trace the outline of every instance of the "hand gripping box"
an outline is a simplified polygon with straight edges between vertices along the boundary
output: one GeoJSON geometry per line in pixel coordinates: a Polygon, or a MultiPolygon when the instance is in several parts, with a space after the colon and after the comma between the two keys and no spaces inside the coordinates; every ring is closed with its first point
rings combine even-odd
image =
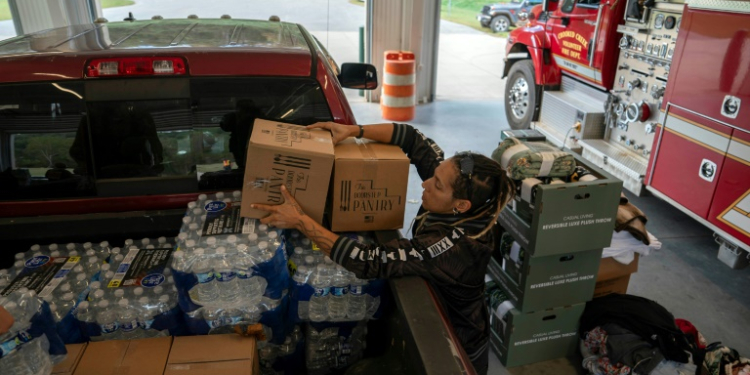
{"type": "Polygon", "coordinates": [[[330,200],[331,206],[331,229],[338,232],[401,229],[403,225],[409,168],[409,159],[398,146],[359,140],[351,138],[335,146],[335,160],[330,200]]]}
{"type": "Polygon", "coordinates": [[[318,222],[322,223],[326,200],[334,159],[334,150],[331,133],[320,129],[309,130],[302,126],[257,119],[248,146],[246,166],[243,186],[241,212],[242,217],[262,218],[268,215],[265,211],[251,209],[249,204],[280,204],[284,201],[280,187],[284,184],[290,193],[296,199],[306,214],[318,222]]]}

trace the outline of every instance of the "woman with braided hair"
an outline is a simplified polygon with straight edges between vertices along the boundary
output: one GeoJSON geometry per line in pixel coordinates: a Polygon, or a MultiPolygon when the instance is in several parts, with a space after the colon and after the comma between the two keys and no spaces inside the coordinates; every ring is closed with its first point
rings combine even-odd
{"type": "Polygon", "coordinates": [[[334,144],[352,136],[400,146],[416,167],[423,182],[422,202],[410,239],[399,239],[384,243],[367,245],[332,233],[306,215],[288,191],[282,186],[285,203],[275,206],[255,204],[251,206],[271,213],[260,222],[280,228],[295,228],[317,244],[326,255],[362,279],[395,277],[409,275],[420,276],[427,280],[439,297],[460,342],[478,373],[487,373],[489,340],[489,317],[484,295],[484,278],[491,254],[499,238],[495,227],[497,215],[512,197],[514,190],[512,182],[498,163],[480,154],[464,152],[444,160],[442,149],[409,124],[382,124],[363,126],[350,126],[327,122],[307,126],[311,129],[320,128],[332,131],[334,144]]]}

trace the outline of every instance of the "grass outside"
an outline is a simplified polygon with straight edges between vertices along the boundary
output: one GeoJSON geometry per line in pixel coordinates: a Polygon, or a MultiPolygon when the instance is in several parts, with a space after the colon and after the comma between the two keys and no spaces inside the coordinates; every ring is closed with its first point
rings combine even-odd
{"type": "Polygon", "coordinates": [[[0,21],[5,20],[9,20],[12,18],[10,12],[9,5],[7,1],[8,0],[0,0],[0,21]]]}
{"type": "MultiPolygon", "coordinates": [[[[101,0],[102,8],[109,8],[133,5],[135,1],[127,0],[101,0]]],[[[0,0],[0,21],[13,19],[10,12],[9,5],[7,0],[0,0]]]]}
{"type": "Polygon", "coordinates": [[[135,1],[129,0],[100,0],[103,9],[105,8],[109,8],[125,6],[133,5],[135,1]]]}

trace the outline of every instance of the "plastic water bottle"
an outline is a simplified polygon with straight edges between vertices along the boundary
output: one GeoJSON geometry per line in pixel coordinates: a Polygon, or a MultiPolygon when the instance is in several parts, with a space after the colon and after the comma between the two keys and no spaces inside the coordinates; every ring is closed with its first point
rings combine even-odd
{"type": "Polygon", "coordinates": [[[342,266],[335,266],[335,272],[332,278],[331,285],[331,291],[328,303],[328,313],[330,320],[335,321],[343,320],[346,316],[348,309],[348,296],[350,279],[347,272],[342,266]]]}
{"type": "Polygon", "coordinates": [[[206,238],[206,241],[205,241],[208,248],[217,248],[218,246],[218,242],[216,237],[214,236],[210,236],[206,238]]]}
{"type": "Polygon", "coordinates": [[[290,258],[289,263],[290,261],[290,271],[298,269],[300,266],[304,264],[304,257],[305,257],[303,248],[298,246],[294,248],[294,252],[290,258]]]}
{"type": "Polygon", "coordinates": [[[330,290],[331,276],[331,270],[326,264],[319,264],[311,278],[309,283],[314,289],[314,293],[311,297],[309,303],[309,320],[318,322],[327,320],[328,316],[328,302],[330,290]]]}
{"type": "Polygon", "coordinates": [[[262,241],[258,243],[258,249],[257,254],[260,259],[260,263],[266,262],[271,260],[275,255],[275,251],[271,251],[269,248],[269,243],[265,241],[262,241]]]}
{"type": "Polygon", "coordinates": [[[237,281],[234,267],[231,263],[226,255],[226,249],[223,247],[219,247],[216,251],[217,256],[213,264],[215,279],[216,277],[217,286],[222,304],[226,304],[231,305],[237,303],[240,294],[240,290],[237,281]]]}
{"type": "MultiPolygon", "coordinates": [[[[97,256],[94,255],[87,258],[87,262],[84,268],[88,274],[92,275],[97,273],[98,271],[99,273],[101,261],[97,256]]],[[[94,254],[96,253],[92,250],[89,250],[94,254]]]]}
{"type": "Polygon", "coordinates": [[[364,288],[367,284],[367,280],[360,279],[352,274],[350,276],[350,285],[347,316],[350,320],[362,320],[365,318],[367,310],[365,293],[364,288]]]}
{"type": "Polygon", "coordinates": [[[208,306],[203,308],[202,315],[207,324],[211,329],[220,327],[224,325],[222,320],[221,311],[220,309],[213,307],[208,306]]]}
{"type": "Polygon", "coordinates": [[[257,233],[252,233],[247,236],[248,240],[248,241],[247,245],[250,247],[257,246],[259,242],[259,237],[257,233]]]}
{"type": "Polygon", "coordinates": [[[98,312],[96,315],[97,324],[99,324],[102,335],[102,339],[113,339],[117,337],[118,325],[118,315],[115,309],[111,308],[109,300],[103,299],[98,304],[98,312]]]}
{"type": "MultiPolygon", "coordinates": [[[[249,310],[253,310],[259,304],[267,285],[267,281],[261,276],[257,275],[253,275],[253,267],[255,263],[250,255],[241,255],[237,262],[236,270],[238,285],[242,292],[246,297],[246,306],[249,310]]],[[[239,245],[240,249],[246,245],[239,245]]]]}
{"type": "Polygon", "coordinates": [[[71,292],[67,292],[69,293],[64,294],[61,299],[57,306],[58,307],[60,316],[64,317],[72,310],[76,303],[75,298],[75,294],[71,292]]]}
{"type": "Polygon", "coordinates": [[[76,246],[75,243],[69,243],[66,245],[66,249],[68,252],[76,250],[76,246]]]}
{"type": "MultiPolygon", "coordinates": [[[[305,264],[298,266],[296,273],[294,274],[292,278],[294,282],[294,286],[298,291],[307,283],[310,276],[311,270],[305,264]]],[[[303,304],[298,302],[300,301],[295,301],[297,304],[298,315],[299,319],[305,320],[309,320],[309,304],[303,304]]]]}
{"type": "Polygon", "coordinates": [[[181,272],[185,272],[187,269],[187,259],[185,251],[181,250],[173,252],[172,257],[171,268],[176,271],[181,272]]]}
{"type": "Polygon", "coordinates": [[[96,250],[100,257],[102,257],[106,258],[111,252],[111,250],[110,245],[108,241],[101,241],[98,246],[99,247],[94,250],[96,250]]]}
{"type": "Polygon", "coordinates": [[[198,288],[197,293],[196,293],[199,300],[196,302],[202,305],[215,301],[218,293],[212,266],[210,259],[204,256],[204,250],[201,248],[196,248],[193,253],[199,259],[193,264],[192,271],[198,280],[198,284],[194,287],[198,288]]]}
{"type": "Polygon", "coordinates": [[[117,323],[120,331],[120,339],[130,340],[139,338],[138,321],[138,313],[136,309],[131,306],[127,298],[124,298],[118,301],[118,309],[119,311],[117,323]]]}
{"type": "Polygon", "coordinates": [[[82,331],[86,337],[88,337],[93,341],[98,341],[99,337],[96,339],[91,336],[90,326],[96,323],[96,318],[92,308],[90,307],[90,303],[87,301],[82,301],[78,306],[75,311],[75,317],[79,323],[82,331]]]}
{"type": "Polygon", "coordinates": [[[235,202],[237,202],[241,201],[241,191],[240,191],[237,190],[232,192],[233,197],[232,197],[235,202]]]}
{"type": "Polygon", "coordinates": [[[84,291],[89,284],[87,275],[84,273],[78,273],[76,276],[76,280],[72,283],[72,288],[76,293],[80,293],[84,291]]]}
{"type": "Polygon", "coordinates": [[[153,334],[150,331],[153,323],[157,314],[156,306],[152,304],[150,299],[146,295],[138,299],[139,310],[138,313],[138,325],[141,330],[142,331],[140,335],[144,337],[149,337],[153,334]]]}

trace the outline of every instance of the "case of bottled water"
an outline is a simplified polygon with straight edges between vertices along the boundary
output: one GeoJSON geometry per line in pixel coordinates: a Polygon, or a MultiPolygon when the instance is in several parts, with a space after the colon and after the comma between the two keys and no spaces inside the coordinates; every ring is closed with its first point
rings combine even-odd
{"type": "MultiPolygon", "coordinates": [[[[289,319],[297,324],[305,321],[318,322],[334,322],[357,321],[368,319],[379,316],[381,296],[385,281],[376,279],[368,280],[359,279],[353,273],[334,263],[320,251],[314,250],[311,242],[297,231],[290,231],[285,234],[287,248],[294,247],[289,262],[289,269],[294,272],[291,283],[289,319]]],[[[360,235],[354,234],[355,238],[362,242],[371,241],[360,235]]]]}
{"type": "Polygon", "coordinates": [[[63,361],[67,352],[61,338],[57,334],[54,319],[48,304],[38,297],[35,292],[26,288],[21,288],[5,296],[0,297],[0,304],[14,317],[14,322],[9,331],[0,336],[0,369],[3,375],[45,375],[51,373],[53,365],[63,361]]]}
{"type": "Polygon", "coordinates": [[[289,286],[289,277],[286,254],[282,245],[283,239],[277,231],[252,219],[246,219],[239,216],[241,193],[236,191],[231,193],[220,192],[212,196],[200,195],[197,201],[189,203],[182,224],[181,231],[176,240],[179,249],[173,256],[171,267],[178,287],[180,305],[185,314],[186,322],[191,333],[197,334],[218,333],[232,330],[235,324],[257,324],[265,313],[274,311],[281,302],[289,286]],[[263,300],[274,301],[272,308],[263,300]]]}
{"type": "Polygon", "coordinates": [[[32,245],[28,251],[15,254],[16,262],[11,269],[0,271],[0,293],[8,293],[20,287],[27,287],[35,292],[48,303],[51,312],[57,324],[58,333],[65,343],[76,343],[88,341],[86,337],[81,333],[73,315],[76,306],[87,297],[90,289],[89,283],[98,276],[101,268],[109,259],[111,250],[108,240],[94,244],[90,242],[78,243],[39,245],[32,245]]]}

